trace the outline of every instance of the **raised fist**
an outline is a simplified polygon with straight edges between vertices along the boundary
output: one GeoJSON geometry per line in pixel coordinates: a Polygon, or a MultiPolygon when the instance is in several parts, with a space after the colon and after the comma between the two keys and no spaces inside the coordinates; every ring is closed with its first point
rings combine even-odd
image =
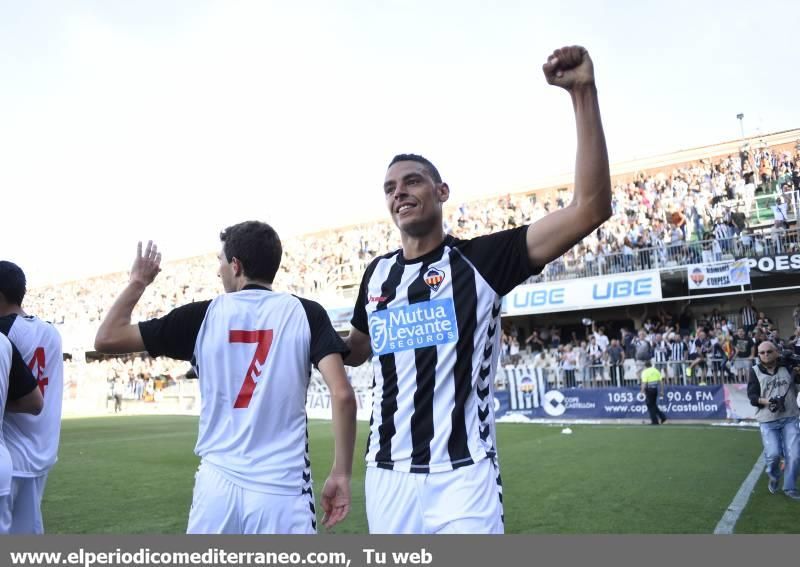
{"type": "Polygon", "coordinates": [[[595,81],[592,61],[586,49],[580,46],[569,46],[555,50],[548,58],[542,68],[546,79],[549,84],[555,85],[570,91],[577,87],[593,85],[595,81]]]}

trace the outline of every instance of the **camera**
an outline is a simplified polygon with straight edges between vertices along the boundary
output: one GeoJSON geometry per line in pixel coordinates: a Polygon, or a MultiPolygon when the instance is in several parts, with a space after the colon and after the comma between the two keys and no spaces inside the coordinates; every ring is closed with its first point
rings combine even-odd
{"type": "Polygon", "coordinates": [[[796,354],[793,350],[783,349],[780,355],[780,363],[790,369],[800,366],[800,354],[796,354]]]}
{"type": "Polygon", "coordinates": [[[768,400],[768,409],[773,413],[780,413],[786,411],[785,404],[785,400],[786,394],[779,397],[777,396],[773,397],[768,400]]]}

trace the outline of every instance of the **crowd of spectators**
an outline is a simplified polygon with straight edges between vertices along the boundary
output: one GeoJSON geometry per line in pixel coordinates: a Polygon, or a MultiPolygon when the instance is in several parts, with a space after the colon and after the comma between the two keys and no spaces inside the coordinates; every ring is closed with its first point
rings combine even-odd
{"type": "Polygon", "coordinates": [[[106,384],[110,397],[119,392],[124,400],[153,401],[157,391],[191,374],[191,368],[188,362],[174,360],[162,357],[154,358],[143,356],[127,356],[123,357],[114,357],[80,363],[71,361],[65,364],[65,373],[70,376],[77,374],[91,382],[106,384]]]}
{"type": "MultiPolygon", "coordinates": [[[[747,150],[715,161],[703,160],[668,172],[639,173],[633,181],[614,184],[612,202],[613,216],[600,229],[547,268],[546,278],[553,279],[577,274],[585,276],[720,260],[727,255],[741,257],[800,251],[800,239],[789,223],[797,218],[797,189],[800,185],[800,148],[793,153],[762,148],[751,153],[747,150]]],[[[570,195],[566,193],[556,206],[569,201],[570,195]]]]}
{"type": "Polygon", "coordinates": [[[707,385],[731,383],[745,384],[755,360],[759,343],[766,340],[773,341],[780,351],[800,355],[800,305],[793,311],[794,329],[792,336],[781,338],[772,320],[749,301],[738,312],[723,314],[716,309],[708,313],[694,315],[688,303],[677,317],[660,307],[657,316],[648,318],[638,327],[630,324],[606,333],[606,327],[586,318],[583,330],[567,332],[555,327],[533,329],[527,336],[514,326],[504,327],[502,339],[503,351],[500,363],[507,368],[522,367],[541,368],[549,379],[564,387],[594,387],[624,385],[624,380],[637,380],[647,360],[661,371],[668,385],[707,385]]]}
{"type": "MultiPolygon", "coordinates": [[[[794,219],[795,188],[800,186],[800,148],[793,153],[765,148],[712,161],[702,160],[668,172],[638,173],[632,181],[615,183],[612,203],[614,214],[603,226],[546,268],[548,277],[557,277],[572,268],[571,277],[652,267],[670,262],[685,263],[694,250],[697,260],[718,259],[727,252],[749,255],[797,245],[796,230],[787,222],[794,219]],[[770,230],[755,231],[751,225],[754,202],[761,196],[769,198],[770,230]],[[683,245],[691,241],[706,243],[695,249],[683,245]],[[584,268],[585,274],[573,274],[575,266],[584,268]]],[[[287,239],[284,243],[284,259],[275,283],[277,288],[308,297],[331,298],[334,291],[356,287],[367,264],[379,253],[400,245],[396,229],[387,221],[382,221],[287,239]]],[[[457,237],[468,238],[530,223],[571,202],[571,192],[566,189],[553,192],[508,195],[462,204],[447,211],[445,229],[457,237]]],[[[26,300],[29,311],[56,323],[81,321],[97,325],[128,276],[117,273],[30,290],[26,300]]],[[[222,290],[216,275],[216,256],[212,254],[165,264],[152,289],[142,298],[135,315],[144,319],[159,315],[176,306],[191,301],[212,298],[222,290]]]]}
{"type": "MultiPolygon", "coordinates": [[[[612,218],[559,259],[549,265],[539,279],[586,276],[700,261],[720,260],[727,254],[743,256],[800,250],[795,220],[796,188],[800,187],[800,143],[794,151],[761,147],[709,161],[704,159],[669,170],[645,171],[629,179],[614,179],[612,218]],[[759,214],[767,209],[767,222],[759,214]]],[[[349,305],[365,267],[377,254],[400,245],[397,231],[388,221],[382,221],[285,239],[283,263],[275,282],[276,288],[316,299],[329,308],[349,305]]],[[[460,204],[446,209],[445,229],[457,237],[467,238],[534,222],[553,210],[567,206],[572,196],[568,188],[502,196],[460,204]]],[[[127,279],[127,274],[118,273],[28,290],[25,309],[57,324],[95,328],[127,279]]],[[[216,272],[216,253],[164,264],[160,275],[136,307],[134,319],[143,320],[162,315],[174,307],[192,301],[210,299],[222,291],[216,272]]]]}

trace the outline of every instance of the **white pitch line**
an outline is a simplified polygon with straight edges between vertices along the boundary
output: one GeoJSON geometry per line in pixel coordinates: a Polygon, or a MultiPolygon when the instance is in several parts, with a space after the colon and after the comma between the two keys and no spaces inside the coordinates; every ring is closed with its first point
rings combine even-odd
{"type": "Polygon", "coordinates": [[[732,534],[739,517],[744,509],[757,482],[760,476],[765,471],[765,460],[763,452],[762,452],[749,474],[741,485],[739,490],[714,530],[714,534],[732,534]]]}

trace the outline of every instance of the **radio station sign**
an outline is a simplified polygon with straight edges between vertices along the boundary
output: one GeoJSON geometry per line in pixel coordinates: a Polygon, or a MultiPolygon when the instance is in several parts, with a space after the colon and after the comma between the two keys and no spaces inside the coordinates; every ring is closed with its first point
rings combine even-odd
{"type": "MultiPolygon", "coordinates": [[[[508,389],[495,392],[495,417],[500,418],[510,415],[516,415],[531,419],[644,419],[648,417],[645,396],[638,387],[600,388],[556,388],[532,374],[513,381],[508,381],[508,389]]],[[[725,419],[729,417],[724,386],[668,386],[664,397],[658,400],[659,407],[671,420],[690,419],[725,419]]]]}
{"type": "Polygon", "coordinates": [[[587,309],[654,302],[662,300],[660,275],[657,270],[639,272],[545,283],[531,284],[519,286],[504,297],[503,315],[518,315],[587,309]]]}
{"type": "MultiPolygon", "coordinates": [[[[541,394],[540,401],[527,401],[533,394],[526,394],[526,403],[520,406],[511,391],[495,391],[495,415],[498,419],[508,415],[518,415],[532,419],[646,419],[648,415],[644,396],[638,388],[624,387],[591,389],[575,388],[549,389],[541,394]]],[[[725,399],[724,386],[673,386],[668,389],[663,399],[659,399],[658,405],[670,420],[690,419],[697,420],[726,419],[728,415],[725,399]]]]}

